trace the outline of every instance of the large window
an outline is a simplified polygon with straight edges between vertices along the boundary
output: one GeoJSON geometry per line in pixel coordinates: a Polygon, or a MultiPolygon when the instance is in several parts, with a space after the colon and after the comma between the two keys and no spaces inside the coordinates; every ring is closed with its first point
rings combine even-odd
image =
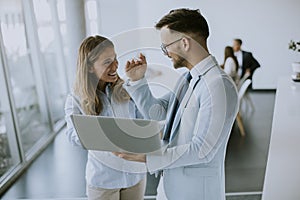
{"type": "Polygon", "coordinates": [[[36,142],[46,134],[50,134],[50,128],[47,110],[47,102],[46,104],[43,88],[38,81],[40,80],[41,75],[39,66],[35,66],[33,65],[31,52],[29,48],[27,38],[23,16],[22,9],[17,9],[4,13],[5,17],[1,24],[1,28],[4,47],[4,54],[7,66],[7,78],[10,82],[13,99],[13,105],[16,110],[17,117],[16,121],[20,131],[21,140],[24,151],[27,153],[36,142]]]}
{"type": "MultiPolygon", "coordinates": [[[[46,89],[49,93],[51,112],[52,119],[55,123],[59,120],[64,116],[64,101],[68,90],[67,83],[64,58],[63,47],[62,40],[61,39],[60,24],[58,16],[57,8],[54,1],[40,0],[33,0],[34,14],[36,21],[38,36],[39,40],[39,44],[43,66],[45,70],[46,74],[46,89]]],[[[64,9],[60,9],[60,17],[64,19],[63,10],[64,9]]],[[[64,2],[60,2],[60,6],[64,2]]]]}
{"type": "Polygon", "coordinates": [[[20,170],[46,145],[55,134],[54,129],[64,121],[64,101],[69,89],[68,87],[65,69],[65,64],[61,34],[62,27],[59,18],[60,8],[63,0],[56,1],[38,0],[29,1],[17,0],[0,0],[0,89],[1,93],[0,98],[0,193],[5,183],[20,170]]]}
{"type": "Polygon", "coordinates": [[[94,35],[99,34],[100,26],[99,28],[100,20],[99,22],[100,17],[98,15],[100,14],[99,9],[99,1],[95,0],[87,0],[85,1],[86,25],[87,31],[87,35],[94,35]]]}
{"type": "Polygon", "coordinates": [[[21,159],[20,159],[14,127],[12,113],[10,107],[8,91],[5,89],[7,88],[4,74],[3,65],[3,61],[1,55],[0,56],[0,89],[1,93],[0,98],[0,177],[1,177],[8,172],[13,166],[15,166],[20,163],[21,159]]]}

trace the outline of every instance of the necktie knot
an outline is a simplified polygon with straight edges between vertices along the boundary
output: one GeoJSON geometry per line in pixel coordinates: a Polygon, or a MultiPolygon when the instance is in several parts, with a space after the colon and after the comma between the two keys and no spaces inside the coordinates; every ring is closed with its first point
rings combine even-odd
{"type": "Polygon", "coordinates": [[[192,73],[188,72],[186,78],[189,83],[192,78],[191,74],[192,73]]]}

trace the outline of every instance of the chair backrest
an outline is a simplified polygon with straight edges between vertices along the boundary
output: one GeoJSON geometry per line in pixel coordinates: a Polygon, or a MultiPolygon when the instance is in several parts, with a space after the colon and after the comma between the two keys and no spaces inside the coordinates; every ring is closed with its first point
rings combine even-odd
{"type": "Polygon", "coordinates": [[[240,89],[243,84],[248,78],[250,75],[250,73],[246,73],[239,81],[237,85],[237,89],[240,90],[240,89]]]}
{"type": "Polygon", "coordinates": [[[252,81],[250,79],[246,79],[248,80],[245,80],[243,84],[241,86],[238,91],[238,97],[240,103],[242,99],[246,92],[252,81]]]}

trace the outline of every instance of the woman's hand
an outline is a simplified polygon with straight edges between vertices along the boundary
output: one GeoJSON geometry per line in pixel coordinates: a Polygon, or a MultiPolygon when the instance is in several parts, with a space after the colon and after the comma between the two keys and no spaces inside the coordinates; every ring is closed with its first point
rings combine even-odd
{"type": "Polygon", "coordinates": [[[147,64],[145,56],[144,56],[141,52],[138,60],[136,60],[132,59],[131,61],[127,61],[125,69],[127,77],[132,81],[136,81],[142,79],[144,76],[147,68],[147,64]]]}

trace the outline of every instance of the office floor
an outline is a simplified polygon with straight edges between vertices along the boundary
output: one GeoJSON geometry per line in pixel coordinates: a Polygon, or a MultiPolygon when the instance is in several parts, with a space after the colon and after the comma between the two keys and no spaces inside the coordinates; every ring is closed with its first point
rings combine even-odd
{"type": "MultiPolygon", "coordinates": [[[[250,91],[249,95],[255,105],[254,109],[243,109],[242,114],[246,131],[246,135],[243,139],[239,133],[237,126],[235,125],[231,134],[228,146],[226,158],[226,186],[227,200],[260,200],[262,191],[269,144],[275,96],[275,91],[250,91]]],[[[66,200],[72,199],[81,200],[85,199],[85,182],[84,175],[86,159],[86,152],[79,148],[71,146],[63,133],[59,133],[55,139],[39,157],[34,162],[16,182],[1,198],[2,200],[11,199],[62,199],[66,200]]],[[[153,199],[156,192],[156,185],[158,180],[152,176],[148,176],[146,194],[145,199],[153,199]]]]}

